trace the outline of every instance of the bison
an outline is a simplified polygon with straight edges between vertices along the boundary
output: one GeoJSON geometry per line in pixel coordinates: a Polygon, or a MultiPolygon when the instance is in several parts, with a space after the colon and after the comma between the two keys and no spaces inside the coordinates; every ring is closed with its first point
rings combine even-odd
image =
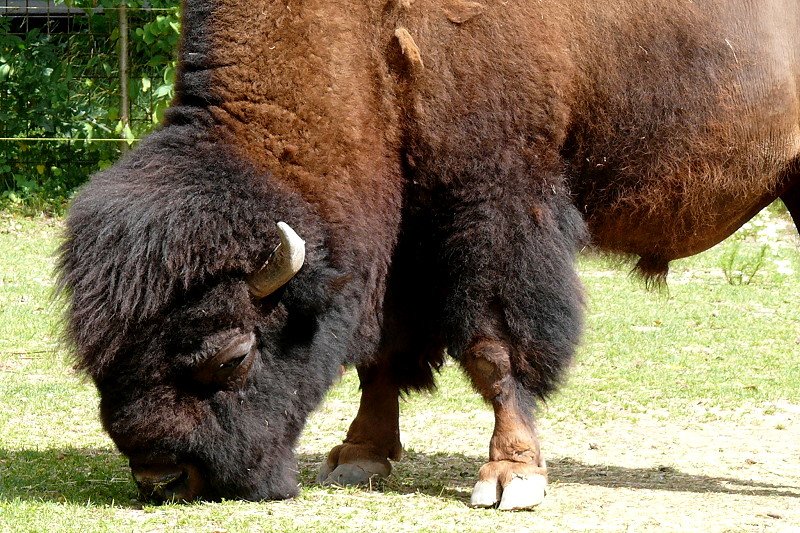
{"type": "Polygon", "coordinates": [[[58,283],[67,301],[66,330],[79,366],[99,389],[102,424],[129,463],[143,499],[285,499],[298,493],[294,447],[308,414],[318,405],[344,365],[358,368],[361,405],[343,443],[331,450],[318,475],[322,483],[356,484],[391,471],[390,461],[399,459],[398,398],[404,392],[431,389],[446,353],[458,361],[496,416],[488,460],[480,470],[470,504],[515,509],[535,507],[546,494],[547,472],[534,427],[533,407],[556,388],[579,343],[583,303],[573,261],[582,245],[637,258],[637,270],[652,281],[664,277],[670,260],[697,253],[718,243],[779,196],[800,223],[800,5],[797,1],[547,0],[195,0],[184,2],[177,94],[161,128],[111,168],[95,175],[73,201],[60,254],[58,283]]]}

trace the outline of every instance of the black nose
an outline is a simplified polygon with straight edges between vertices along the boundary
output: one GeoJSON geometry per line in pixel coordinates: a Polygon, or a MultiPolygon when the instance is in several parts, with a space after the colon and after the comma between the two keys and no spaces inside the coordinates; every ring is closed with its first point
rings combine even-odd
{"type": "Polygon", "coordinates": [[[170,501],[191,501],[196,499],[200,496],[202,481],[198,470],[190,465],[131,465],[132,474],[139,490],[141,499],[147,501],[165,502],[170,501]]]}

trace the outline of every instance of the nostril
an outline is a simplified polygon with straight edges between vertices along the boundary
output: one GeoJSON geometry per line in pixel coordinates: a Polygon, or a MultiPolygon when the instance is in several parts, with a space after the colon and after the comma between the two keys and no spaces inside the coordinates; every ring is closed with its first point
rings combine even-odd
{"type": "Polygon", "coordinates": [[[138,485],[143,485],[155,487],[159,487],[177,484],[183,479],[188,477],[187,473],[181,469],[173,472],[159,473],[155,474],[146,472],[134,472],[133,475],[138,485]]]}
{"type": "Polygon", "coordinates": [[[191,500],[197,497],[196,490],[191,489],[199,484],[191,480],[191,473],[194,469],[177,465],[171,466],[143,466],[131,467],[132,474],[140,492],[142,498],[148,500],[166,501],[171,500],[191,500]]]}

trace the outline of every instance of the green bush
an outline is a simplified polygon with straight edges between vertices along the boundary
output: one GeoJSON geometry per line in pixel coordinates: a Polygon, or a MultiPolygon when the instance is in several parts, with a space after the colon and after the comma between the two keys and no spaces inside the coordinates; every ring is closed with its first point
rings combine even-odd
{"type": "Polygon", "coordinates": [[[109,165],[119,156],[124,144],[131,144],[152,130],[160,121],[173,96],[179,28],[178,0],[150,0],[148,9],[143,9],[140,1],[130,0],[125,3],[129,6],[130,124],[121,121],[119,58],[119,0],[73,0],[66,3],[84,10],[85,16],[74,17],[69,33],[34,28],[24,34],[11,34],[9,17],[0,17],[0,137],[22,140],[0,141],[0,206],[25,211],[61,212],[74,190],[92,173],[109,165]],[[62,139],[56,142],[21,139],[62,139]]]}

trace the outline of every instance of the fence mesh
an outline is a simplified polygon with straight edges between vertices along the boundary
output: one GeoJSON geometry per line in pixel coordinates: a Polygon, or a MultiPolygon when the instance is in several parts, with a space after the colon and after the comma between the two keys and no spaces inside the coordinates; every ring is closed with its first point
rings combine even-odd
{"type": "Polygon", "coordinates": [[[90,174],[116,160],[122,150],[152,129],[171,98],[175,50],[178,38],[177,0],[161,2],[138,2],[138,6],[121,6],[120,2],[74,1],[67,5],[53,0],[0,0],[0,187],[5,198],[18,199],[32,193],[65,197],[90,174]],[[127,87],[129,98],[123,98],[123,85],[127,87]],[[120,67],[128,62],[124,77],[120,67]]]}

